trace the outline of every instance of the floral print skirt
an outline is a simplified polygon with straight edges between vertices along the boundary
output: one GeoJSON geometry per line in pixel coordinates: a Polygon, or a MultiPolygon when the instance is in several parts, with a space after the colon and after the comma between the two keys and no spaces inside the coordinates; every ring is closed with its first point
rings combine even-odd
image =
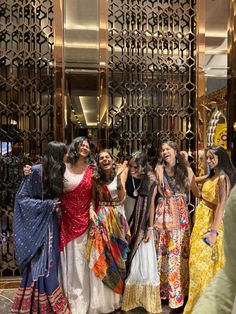
{"type": "Polygon", "coordinates": [[[189,255],[190,229],[190,225],[189,212],[185,200],[178,196],[178,198],[174,197],[169,199],[164,198],[160,199],[156,211],[154,226],[154,236],[157,255],[157,266],[160,277],[160,293],[162,299],[169,299],[169,308],[176,308],[181,307],[184,303],[184,298],[188,295],[189,281],[189,255]]]}

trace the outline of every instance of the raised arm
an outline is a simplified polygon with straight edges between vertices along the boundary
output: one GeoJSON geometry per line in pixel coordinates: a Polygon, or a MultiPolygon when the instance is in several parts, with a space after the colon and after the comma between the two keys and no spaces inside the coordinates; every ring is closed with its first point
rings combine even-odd
{"type": "Polygon", "coordinates": [[[197,184],[201,184],[205,182],[209,176],[208,174],[200,177],[195,177],[195,181],[197,184]]]}
{"type": "Polygon", "coordinates": [[[190,185],[190,188],[195,197],[201,197],[201,194],[199,188],[197,187],[195,173],[194,175],[193,171],[191,167],[188,167],[188,177],[190,185]]]}
{"type": "Polygon", "coordinates": [[[117,185],[118,197],[120,201],[120,202],[124,202],[126,195],[126,186],[125,188],[126,183],[128,170],[127,168],[127,164],[126,162],[121,165],[118,166],[117,173],[117,185]]]}

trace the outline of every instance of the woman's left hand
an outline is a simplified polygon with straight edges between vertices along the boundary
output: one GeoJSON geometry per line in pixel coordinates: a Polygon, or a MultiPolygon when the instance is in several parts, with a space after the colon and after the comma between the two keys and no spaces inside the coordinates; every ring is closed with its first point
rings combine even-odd
{"type": "Polygon", "coordinates": [[[213,247],[217,240],[217,235],[215,233],[211,232],[208,232],[202,237],[205,238],[207,237],[209,240],[211,248],[212,247],[213,247]]]}
{"type": "Polygon", "coordinates": [[[117,176],[120,176],[127,168],[127,161],[124,161],[123,164],[117,166],[117,176]]]}

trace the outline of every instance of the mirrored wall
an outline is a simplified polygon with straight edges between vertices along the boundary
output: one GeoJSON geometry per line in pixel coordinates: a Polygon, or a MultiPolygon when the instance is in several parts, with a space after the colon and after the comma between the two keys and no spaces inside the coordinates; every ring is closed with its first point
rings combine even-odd
{"type": "Polygon", "coordinates": [[[228,54],[229,40],[228,36],[230,19],[229,21],[231,7],[230,6],[231,1],[217,0],[208,0],[204,1],[199,1],[198,8],[198,57],[198,104],[197,108],[198,116],[198,147],[200,150],[213,145],[220,145],[227,149],[227,121],[228,115],[227,110],[228,99],[227,94],[229,74],[229,67],[228,54]]]}

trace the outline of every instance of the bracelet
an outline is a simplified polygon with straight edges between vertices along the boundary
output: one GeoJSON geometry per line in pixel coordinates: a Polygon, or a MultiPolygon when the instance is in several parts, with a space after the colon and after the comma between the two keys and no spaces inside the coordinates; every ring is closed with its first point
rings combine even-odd
{"type": "Polygon", "coordinates": [[[212,233],[216,234],[217,237],[218,235],[219,234],[217,230],[209,228],[208,229],[207,231],[212,233]]]}
{"type": "Polygon", "coordinates": [[[146,229],[149,230],[153,230],[153,226],[150,226],[146,229]]]}

